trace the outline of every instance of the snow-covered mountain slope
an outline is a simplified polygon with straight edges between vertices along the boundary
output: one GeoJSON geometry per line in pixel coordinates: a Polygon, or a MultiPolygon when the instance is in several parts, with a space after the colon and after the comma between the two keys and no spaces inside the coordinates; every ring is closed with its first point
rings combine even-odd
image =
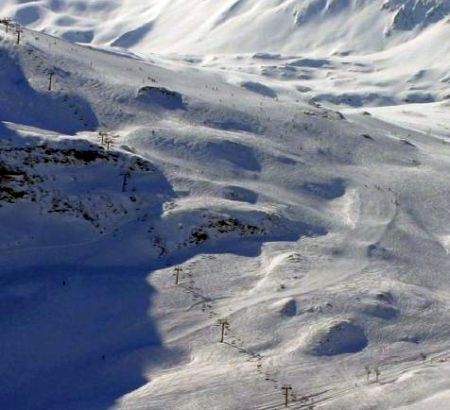
{"type": "Polygon", "coordinates": [[[172,52],[197,54],[212,53],[235,53],[269,51],[286,54],[309,52],[328,54],[335,52],[366,52],[382,50],[414,38],[437,23],[446,24],[450,11],[450,2],[446,0],[238,0],[219,1],[215,0],[173,0],[169,1],[153,0],[86,1],[80,0],[37,0],[33,1],[3,0],[0,6],[0,14],[7,15],[22,23],[69,40],[105,46],[110,45],[134,50],[146,54],[150,52],[172,52]]]}
{"type": "MultiPolygon", "coordinates": [[[[57,1],[43,0],[29,2],[6,0],[0,4],[0,15],[8,16],[25,25],[69,40],[145,58],[159,58],[162,54],[191,63],[194,67],[228,71],[231,82],[234,71],[249,73],[245,80],[251,88],[256,73],[259,84],[261,75],[271,82],[278,80],[277,86],[295,87],[305,98],[330,105],[345,105],[354,107],[395,105],[405,103],[435,102],[450,98],[449,76],[450,66],[450,2],[446,0],[303,0],[260,1],[256,0],[220,1],[170,1],[152,0],[143,2],[134,0],[108,1],[57,1]]],[[[264,87],[257,85],[260,93],[264,87]]]]}
{"type": "MultiPolygon", "coordinates": [[[[318,92],[308,93],[306,80],[281,74],[303,69],[319,87],[326,66],[340,74],[345,66],[362,68],[357,60],[292,59],[265,54],[242,58],[189,57],[141,59],[83,47],[25,28],[21,44],[16,46],[14,32],[0,34],[0,307],[0,409],[128,409],[282,409],[284,384],[291,384],[290,409],[446,409],[449,385],[449,284],[450,216],[448,103],[441,88],[432,104],[411,104],[392,92],[393,106],[368,107],[367,101],[342,113],[316,104],[318,92]],[[230,325],[221,344],[218,319],[227,319],[230,325]],[[174,267],[183,268],[175,286],[174,267]],[[98,130],[108,132],[102,143],[98,130]]],[[[113,2],[76,3],[80,14],[94,5],[105,13],[113,2]]],[[[414,40],[417,45],[430,33],[447,29],[442,20],[414,40]]],[[[440,74],[431,70],[413,81],[431,81],[440,74]]],[[[234,6],[239,15],[256,2],[240,2],[234,6]]],[[[158,2],[162,12],[183,2],[158,2]]],[[[43,7],[44,2],[20,3],[22,8],[43,7]]],[[[63,10],[69,2],[52,2],[54,9],[63,10]]],[[[299,3],[276,2],[272,7],[299,3]]],[[[397,81],[383,89],[396,90],[397,81]]]]}

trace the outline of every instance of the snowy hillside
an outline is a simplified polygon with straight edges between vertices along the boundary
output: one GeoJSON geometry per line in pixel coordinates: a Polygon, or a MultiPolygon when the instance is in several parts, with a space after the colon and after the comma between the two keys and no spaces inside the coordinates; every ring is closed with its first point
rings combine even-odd
{"type": "Polygon", "coordinates": [[[288,387],[288,409],[385,410],[447,409],[450,385],[450,256],[450,184],[450,94],[448,1],[160,1],[5,1],[0,4],[0,12],[25,24],[18,45],[16,28],[0,29],[0,376],[0,409],[29,410],[171,409],[176,410],[272,410],[285,408],[284,387],[288,387]],[[67,40],[89,43],[91,48],[67,40]]]}
{"type": "Polygon", "coordinates": [[[364,52],[380,50],[413,38],[436,23],[445,25],[450,14],[450,2],[446,0],[241,0],[192,0],[188,1],[134,0],[106,1],[72,0],[59,1],[49,0],[24,1],[18,0],[3,0],[0,6],[0,14],[14,18],[18,22],[62,37],[68,40],[98,45],[131,48],[142,53],[156,52],[201,53],[236,53],[262,51],[281,52],[285,54],[306,52],[364,52]]]}
{"type": "MultiPolygon", "coordinates": [[[[383,106],[403,103],[440,101],[449,97],[450,45],[450,2],[446,0],[267,0],[187,1],[183,0],[167,1],[156,0],[86,1],[72,0],[58,1],[42,0],[29,2],[5,0],[0,5],[0,15],[12,18],[20,23],[67,40],[127,54],[151,59],[163,55],[191,63],[194,67],[225,71],[238,71],[265,77],[268,81],[277,80],[279,86],[295,87],[303,92],[305,98],[328,104],[358,106],[383,106]]],[[[243,80],[254,82],[252,77],[243,80]]]]}

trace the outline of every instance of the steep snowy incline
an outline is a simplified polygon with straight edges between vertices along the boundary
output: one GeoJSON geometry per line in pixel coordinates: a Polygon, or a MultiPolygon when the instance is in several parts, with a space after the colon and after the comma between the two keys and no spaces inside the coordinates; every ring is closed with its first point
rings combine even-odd
{"type": "Polygon", "coordinates": [[[448,281],[450,242],[449,213],[450,136],[444,114],[449,106],[445,99],[428,105],[418,117],[417,106],[338,112],[303,99],[295,84],[240,70],[231,73],[213,65],[200,71],[195,60],[153,58],[149,61],[83,47],[25,28],[21,44],[16,46],[14,33],[0,33],[0,295],[0,376],[0,408],[45,410],[156,409],[277,409],[283,404],[283,384],[291,384],[290,408],[356,409],[416,409],[428,403],[445,403],[449,386],[450,289],[448,281]],[[230,325],[221,344],[218,319],[226,319],[230,325]],[[175,285],[175,267],[182,269],[175,285]],[[108,132],[102,140],[97,131],[108,132]]]}
{"type": "Polygon", "coordinates": [[[445,24],[450,12],[450,2],[446,0],[230,0],[223,1],[209,0],[174,0],[170,1],[154,0],[117,0],[103,1],[69,0],[60,1],[42,0],[27,2],[16,0],[3,0],[0,6],[0,14],[11,17],[22,24],[60,36],[68,40],[105,46],[109,45],[131,49],[147,54],[151,52],[176,52],[185,54],[226,53],[238,53],[268,51],[286,54],[310,52],[325,54],[349,52],[367,53],[380,50],[416,37],[421,31],[440,23],[445,24]]]}

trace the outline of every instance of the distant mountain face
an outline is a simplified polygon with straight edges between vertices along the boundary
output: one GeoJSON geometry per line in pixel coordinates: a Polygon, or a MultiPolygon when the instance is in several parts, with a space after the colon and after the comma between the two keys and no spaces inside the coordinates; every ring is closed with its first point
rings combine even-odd
{"type": "Polygon", "coordinates": [[[22,24],[51,33],[72,41],[97,45],[121,47],[144,53],[150,51],[200,54],[207,53],[234,53],[264,51],[295,53],[320,49],[330,52],[374,51],[382,49],[415,36],[420,31],[447,18],[450,13],[450,0],[220,0],[145,0],[39,0],[35,1],[13,0],[3,0],[0,5],[0,15],[12,17],[22,24]]]}
{"type": "MultiPolygon", "coordinates": [[[[447,0],[385,0],[381,5],[381,10],[387,10],[394,13],[394,18],[392,22],[392,28],[400,30],[410,30],[420,25],[424,26],[442,19],[450,12],[450,2],[447,0]]],[[[356,1],[348,0],[309,0],[305,1],[297,1],[296,22],[300,24],[306,23],[312,18],[316,16],[333,16],[347,8],[351,8],[356,9],[362,6],[367,2],[363,0],[356,1]]],[[[381,3],[374,1],[373,3],[381,3]]]]}
{"type": "Polygon", "coordinates": [[[424,27],[437,22],[443,19],[450,14],[450,1],[446,0],[387,0],[383,5],[383,9],[391,11],[395,13],[392,24],[392,28],[396,30],[411,30],[419,26],[424,27]]]}

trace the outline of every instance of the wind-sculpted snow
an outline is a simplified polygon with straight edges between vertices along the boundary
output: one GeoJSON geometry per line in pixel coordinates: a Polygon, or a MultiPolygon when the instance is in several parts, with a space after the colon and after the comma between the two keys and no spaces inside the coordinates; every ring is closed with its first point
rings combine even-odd
{"type": "Polygon", "coordinates": [[[62,39],[24,28],[18,45],[16,29],[0,30],[0,252],[0,408],[19,410],[149,409],[206,410],[273,410],[284,406],[283,387],[290,385],[288,408],[336,410],[446,408],[450,383],[450,289],[449,285],[450,219],[448,94],[447,25],[440,22],[405,33],[392,33],[373,48],[384,52],[362,55],[351,51],[358,42],[390,27],[396,9],[380,11],[380,2],[321,1],[308,12],[311,20],[296,24],[293,10],[314,2],[258,2],[241,0],[230,2],[117,2],[62,2],[2,3],[2,7],[49,9],[29,15],[47,17],[32,24],[60,23],[62,39]],[[67,42],[62,35],[77,26],[93,33],[93,44],[109,44],[116,39],[136,52],[157,43],[165,50],[195,46],[224,51],[253,50],[247,55],[157,55],[138,57],[129,50],[100,50],[67,42]],[[300,47],[329,43],[331,49],[315,49],[315,54],[289,53],[279,47],[295,29],[301,35],[313,27],[317,30],[300,47]],[[310,40],[333,20],[346,35],[332,34],[337,48],[325,38],[310,40]],[[346,23],[350,11],[356,17],[363,6],[365,18],[346,23]],[[251,36],[257,26],[267,28],[268,36],[251,36]],[[174,18],[181,31],[166,30],[174,18]],[[134,5],[122,19],[121,5],[134,5]],[[107,23],[101,28],[95,20],[100,14],[107,23]],[[151,26],[133,18],[137,11],[151,26]],[[238,37],[230,44],[227,29],[238,37]],[[417,50],[430,60],[417,58],[417,50]],[[205,19],[203,6],[212,14],[205,19]]]}
{"type": "Polygon", "coordinates": [[[330,356],[348,353],[354,353],[362,350],[367,346],[368,341],[363,328],[359,325],[352,323],[352,321],[345,320],[341,321],[328,323],[321,323],[317,325],[317,329],[312,330],[311,340],[307,344],[306,349],[312,354],[320,356],[330,356]]]}
{"type": "Polygon", "coordinates": [[[30,2],[15,0],[4,0],[0,5],[0,14],[10,17],[21,23],[59,36],[67,40],[98,45],[127,48],[147,55],[151,52],[206,53],[278,52],[293,53],[313,52],[321,49],[330,53],[352,51],[367,52],[391,47],[404,40],[406,31],[409,39],[420,36],[420,30],[446,19],[450,12],[449,0],[303,0],[282,0],[277,2],[253,0],[243,0],[219,2],[215,0],[193,1],[176,0],[168,2],[157,0],[108,0],[98,1],[76,0],[42,0],[30,2]]]}

